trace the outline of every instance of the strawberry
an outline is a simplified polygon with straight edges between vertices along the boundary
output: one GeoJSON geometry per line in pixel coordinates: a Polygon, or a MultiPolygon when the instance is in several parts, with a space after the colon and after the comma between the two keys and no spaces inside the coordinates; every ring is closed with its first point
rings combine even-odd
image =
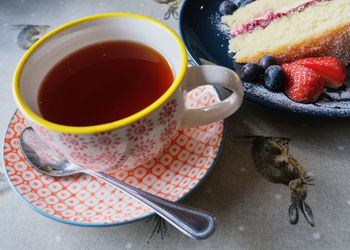
{"type": "Polygon", "coordinates": [[[284,91],[288,97],[294,101],[304,103],[308,103],[315,102],[323,91],[324,89],[324,80],[321,76],[311,69],[301,65],[294,63],[287,64],[282,64],[282,68],[284,69],[286,76],[286,80],[283,87],[284,91]]]}
{"type": "Polygon", "coordinates": [[[317,57],[313,58],[306,58],[293,62],[295,63],[309,68],[313,70],[320,75],[325,79],[325,86],[332,88],[338,88],[344,83],[346,72],[346,67],[344,63],[340,60],[336,58],[332,57],[317,57]]]}

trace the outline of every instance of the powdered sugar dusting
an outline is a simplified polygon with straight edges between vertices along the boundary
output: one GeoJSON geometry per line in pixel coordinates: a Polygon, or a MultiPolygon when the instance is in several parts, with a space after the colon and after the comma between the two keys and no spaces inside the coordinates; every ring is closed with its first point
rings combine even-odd
{"type": "Polygon", "coordinates": [[[336,90],[326,89],[319,99],[316,103],[308,104],[304,104],[295,102],[290,99],[283,93],[279,93],[273,92],[267,89],[260,83],[254,83],[244,82],[245,93],[248,98],[260,103],[266,104],[270,106],[288,110],[299,113],[305,113],[313,115],[330,116],[336,115],[337,116],[350,116],[350,82],[348,79],[341,90],[336,90]]]}
{"type": "Polygon", "coordinates": [[[230,31],[229,27],[221,22],[221,17],[223,16],[218,13],[216,13],[211,15],[210,14],[209,19],[210,23],[215,27],[216,27],[216,30],[220,32],[220,34],[224,36],[226,40],[231,38],[230,31]]]}

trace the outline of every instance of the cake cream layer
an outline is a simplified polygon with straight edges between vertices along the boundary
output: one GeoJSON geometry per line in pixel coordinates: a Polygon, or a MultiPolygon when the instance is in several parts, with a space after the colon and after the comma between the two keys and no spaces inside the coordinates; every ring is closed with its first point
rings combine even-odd
{"type": "Polygon", "coordinates": [[[236,29],[246,23],[263,16],[272,11],[277,12],[285,12],[298,6],[308,1],[306,0],[259,0],[250,4],[243,8],[239,8],[239,9],[235,11],[233,15],[227,15],[222,17],[222,22],[228,25],[232,30],[236,29]]]}
{"type": "Polygon", "coordinates": [[[281,18],[287,17],[294,14],[298,12],[301,12],[308,8],[317,4],[320,4],[325,1],[333,1],[331,0],[310,0],[295,6],[288,6],[278,10],[271,10],[267,11],[264,15],[257,17],[252,20],[237,27],[231,30],[231,35],[234,36],[242,35],[243,34],[254,31],[257,28],[264,28],[274,21],[281,18]]]}
{"type": "MultiPolygon", "coordinates": [[[[268,54],[274,56],[280,62],[287,62],[304,57],[313,56],[334,56],[339,58],[346,63],[350,63],[350,4],[350,0],[330,0],[320,2],[306,8],[301,12],[296,12],[291,15],[276,19],[266,27],[255,28],[253,31],[234,37],[230,41],[229,48],[230,52],[234,52],[236,61],[244,63],[259,61],[263,56],[268,54]]],[[[236,21],[241,25],[255,17],[263,15],[269,8],[273,11],[280,10],[285,10],[291,7],[292,8],[309,1],[277,0],[275,1],[259,0],[241,9],[241,13],[237,12],[231,16],[231,21],[236,17],[232,18],[232,16],[240,15],[245,12],[251,17],[236,21]],[[263,10],[258,9],[259,5],[263,10]]],[[[234,20],[231,27],[238,27],[234,20]]]]}

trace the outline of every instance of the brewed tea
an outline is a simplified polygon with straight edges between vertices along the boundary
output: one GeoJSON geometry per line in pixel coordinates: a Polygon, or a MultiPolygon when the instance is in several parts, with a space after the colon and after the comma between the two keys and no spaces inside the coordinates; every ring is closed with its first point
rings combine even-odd
{"type": "Polygon", "coordinates": [[[128,41],[105,41],[82,48],[67,56],[53,67],[44,79],[40,88],[38,99],[40,112],[44,119],[59,124],[73,126],[86,126],[102,124],[116,121],[129,116],[147,107],[163,95],[173,82],[174,78],[172,70],[165,58],[154,49],[139,43],[128,41]]]}

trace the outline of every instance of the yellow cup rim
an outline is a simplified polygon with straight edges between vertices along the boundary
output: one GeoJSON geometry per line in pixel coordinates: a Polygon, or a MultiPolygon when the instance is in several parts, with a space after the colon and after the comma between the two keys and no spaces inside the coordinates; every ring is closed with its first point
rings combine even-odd
{"type": "Polygon", "coordinates": [[[73,21],[61,26],[50,32],[40,39],[28,49],[17,65],[13,79],[13,94],[16,104],[22,114],[32,122],[49,130],[66,133],[81,134],[85,134],[96,133],[116,129],[132,123],[148,115],[166,102],[170,98],[180,85],[185,75],[187,64],[187,56],[186,49],[179,36],[174,31],[164,24],[158,21],[148,17],[136,14],[126,13],[110,13],[106,14],[102,14],[90,16],[73,21]],[[91,126],[69,126],[57,124],[46,120],[40,117],[30,110],[22,98],[20,91],[20,79],[22,71],[26,62],[39,46],[52,37],[61,32],[75,25],[94,20],[104,18],[117,18],[130,18],[139,19],[153,23],[159,26],[169,33],[175,40],[181,52],[181,65],[180,70],[169,89],[158,99],[148,107],[128,117],[113,122],[91,126]]]}

